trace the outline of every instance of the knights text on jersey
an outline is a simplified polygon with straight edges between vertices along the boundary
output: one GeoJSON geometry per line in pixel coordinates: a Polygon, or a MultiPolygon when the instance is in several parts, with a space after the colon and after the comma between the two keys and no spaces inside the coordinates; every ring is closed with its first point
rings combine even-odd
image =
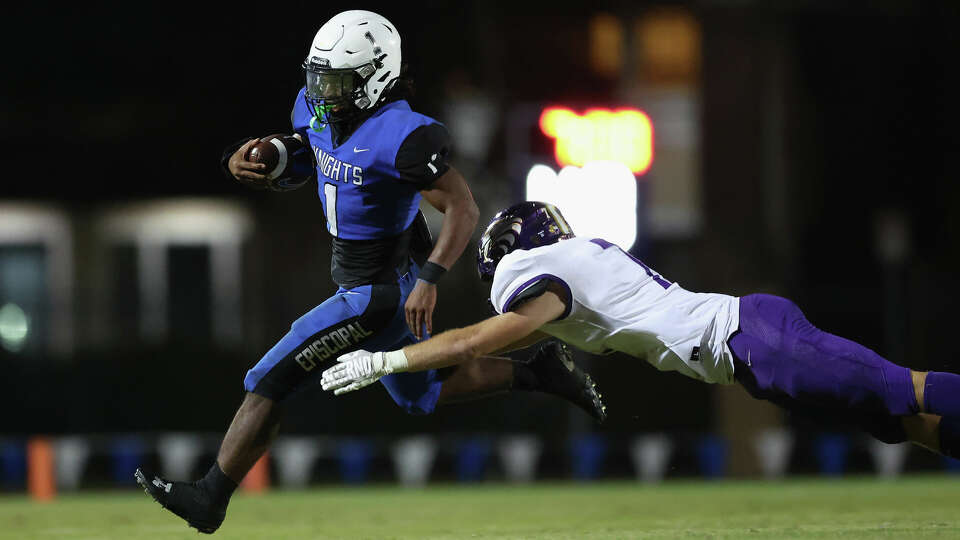
{"type": "Polygon", "coordinates": [[[322,201],[328,230],[335,237],[347,240],[364,240],[381,239],[399,235],[411,225],[419,208],[420,190],[446,170],[446,148],[441,140],[446,131],[439,123],[428,117],[412,111],[408,103],[402,100],[385,104],[359,125],[342,144],[336,147],[331,139],[331,130],[317,124],[304,103],[302,88],[291,115],[295,131],[307,136],[316,158],[319,195],[322,201]],[[425,152],[422,162],[408,166],[404,164],[418,148],[435,143],[439,148],[425,152]],[[413,167],[423,168],[423,175],[417,175],[413,167]],[[409,144],[413,138],[427,143],[409,144]]]}
{"type": "Polygon", "coordinates": [[[585,351],[597,354],[620,352],[644,359],[661,371],[675,371],[705,382],[728,384],[733,382],[733,357],[725,341],[738,328],[739,306],[737,297],[719,294],[691,292],[665,279],[643,263],[613,244],[600,239],[573,238],[529,250],[516,250],[503,257],[497,266],[491,290],[491,301],[499,313],[511,310],[525,290],[544,279],[556,282],[569,292],[570,302],[567,313],[542,327],[542,331],[585,351]]]}

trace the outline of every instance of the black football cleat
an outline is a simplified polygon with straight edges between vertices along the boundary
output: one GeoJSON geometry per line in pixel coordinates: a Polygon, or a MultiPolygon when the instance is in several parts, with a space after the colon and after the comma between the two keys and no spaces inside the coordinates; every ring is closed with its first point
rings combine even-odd
{"type": "Polygon", "coordinates": [[[168,481],[139,467],[135,472],[135,479],[151,497],[165,508],[186,521],[189,526],[197,529],[200,533],[211,534],[218,529],[225,517],[226,505],[214,505],[208,493],[194,482],[174,482],[168,481]]]}
{"type": "Polygon", "coordinates": [[[564,343],[557,341],[549,341],[540,347],[526,365],[536,375],[539,385],[539,390],[560,396],[580,407],[600,424],[607,418],[606,405],[602,402],[602,397],[590,375],[574,363],[571,351],[564,343]]]}

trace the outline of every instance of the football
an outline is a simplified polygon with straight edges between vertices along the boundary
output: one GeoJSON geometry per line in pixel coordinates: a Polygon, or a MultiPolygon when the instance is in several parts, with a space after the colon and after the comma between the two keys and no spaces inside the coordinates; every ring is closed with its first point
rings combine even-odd
{"type": "Polygon", "coordinates": [[[247,161],[266,164],[267,187],[275,191],[287,191],[299,188],[308,181],[314,172],[314,164],[313,155],[309,147],[296,137],[284,134],[273,134],[262,138],[248,150],[247,161]]]}

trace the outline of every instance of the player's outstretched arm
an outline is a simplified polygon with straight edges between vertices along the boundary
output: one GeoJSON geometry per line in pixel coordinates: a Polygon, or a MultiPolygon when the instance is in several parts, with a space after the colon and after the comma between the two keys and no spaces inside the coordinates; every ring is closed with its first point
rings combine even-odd
{"type": "Polygon", "coordinates": [[[421,272],[421,276],[405,305],[405,312],[408,325],[418,339],[422,339],[424,325],[428,334],[433,333],[432,316],[437,297],[435,281],[428,273],[447,270],[456,262],[469,242],[478,221],[479,211],[471,192],[465,180],[455,168],[450,167],[443,175],[431,184],[430,188],[420,191],[424,198],[435,208],[444,214],[441,230],[425,267],[421,272]],[[433,264],[433,268],[428,270],[427,266],[433,264]]]}
{"type": "Polygon", "coordinates": [[[522,344],[528,336],[536,332],[539,327],[562,314],[562,308],[556,313],[547,310],[549,303],[547,298],[542,297],[539,307],[532,302],[516,312],[508,312],[467,327],[450,330],[424,342],[406,347],[401,351],[406,358],[407,371],[418,371],[455,365],[497,352],[516,348],[518,343],[522,344]]]}
{"type": "Polygon", "coordinates": [[[549,335],[541,331],[537,331],[523,338],[504,347],[491,352],[491,356],[502,354],[527,348],[532,346],[550,337],[549,335]]]}
{"type": "Polygon", "coordinates": [[[539,334],[538,329],[544,324],[560,317],[565,311],[565,303],[554,291],[549,291],[522,304],[514,311],[505,313],[464,328],[449,330],[420,343],[408,346],[399,351],[379,352],[356,351],[340,357],[337,364],[323,372],[321,382],[324,390],[334,390],[337,395],[361,388],[390,373],[406,371],[418,371],[455,365],[499,351],[510,350],[529,341],[531,335],[539,334]]]}

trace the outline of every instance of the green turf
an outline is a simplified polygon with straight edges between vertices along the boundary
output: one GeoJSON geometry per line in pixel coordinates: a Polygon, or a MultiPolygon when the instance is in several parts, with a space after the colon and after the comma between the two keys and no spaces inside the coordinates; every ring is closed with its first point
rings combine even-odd
{"type": "MultiPolygon", "coordinates": [[[[629,483],[568,484],[441,486],[408,490],[390,486],[363,488],[327,488],[304,491],[275,491],[267,495],[237,495],[232,502],[226,521],[214,539],[346,538],[764,538],[960,538],[960,479],[944,476],[924,476],[891,480],[856,478],[839,480],[799,479],[780,482],[717,482],[671,481],[654,486],[629,483]]],[[[0,538],[129,539],[152,538],[198,538],[197,533],[149,499],[142,491],[64,495],[51,504],[37,504],[18,496],[0,496],[0,538]]]]}

